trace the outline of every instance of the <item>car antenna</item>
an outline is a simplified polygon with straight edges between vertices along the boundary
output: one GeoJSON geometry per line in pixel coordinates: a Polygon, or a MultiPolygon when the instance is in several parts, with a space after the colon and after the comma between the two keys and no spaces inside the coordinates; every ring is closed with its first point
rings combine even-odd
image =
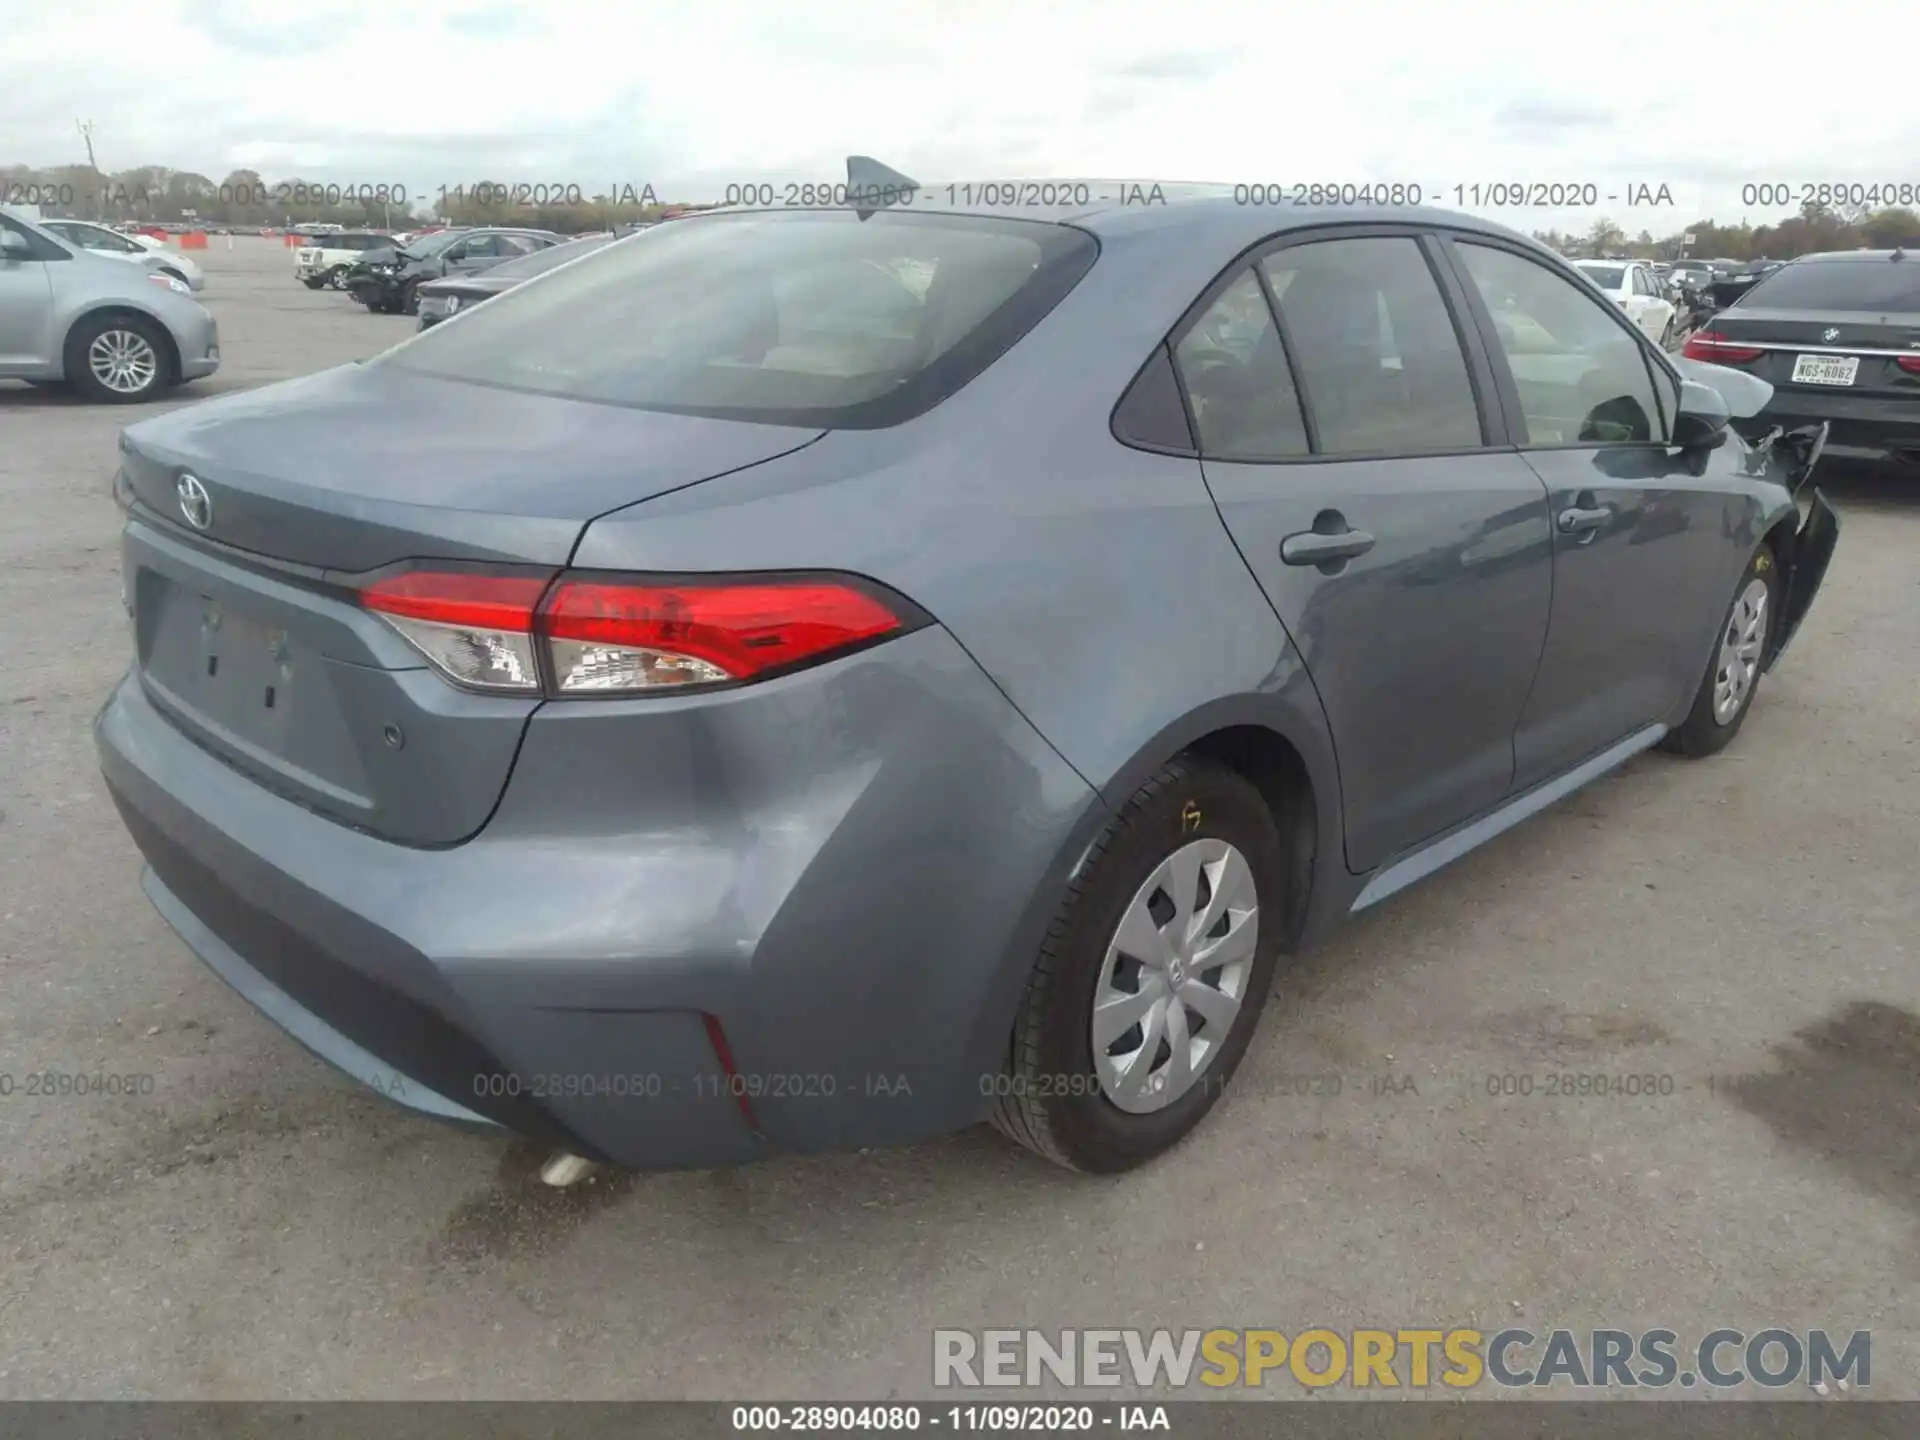
{"type": "Polygon", "coordinates": [[[855,155],[847,158],[847,186],[850,202],[856,203],[856,212],[860,221],[864,222],[880,209],[898,203],[910,203],[920,183],[870,157],[855,155]]]}

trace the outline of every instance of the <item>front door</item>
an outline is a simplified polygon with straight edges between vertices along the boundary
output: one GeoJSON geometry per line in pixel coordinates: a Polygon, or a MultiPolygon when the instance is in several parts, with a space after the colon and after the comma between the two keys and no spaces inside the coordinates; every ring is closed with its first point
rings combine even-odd
{"type": "Polygon", "coordinates": [[[1176,361],[1194,416],[1207,481],[1235,542],[1297,645],[1326,710],[1338,759],[1349,867],[1360,873],[1497,804],[1513,783],[1512,735],[1539,658],[1549,606],[1551,545],[1544,485],[1512,449],[1488,449],[1470,363],[1423,240],[1411,231],[1377,228],[1340,237],[1283,242],[1219,286],[1217,298],[1176,341],[1176,361]]]}
{"type": "Polygon", "coordinates": [[[1553,599],[1545,652],[1515,737],[1517,786],[1530,786],[1669,716],[1702,677],[1701,628],[1684,617],[1718,614],[1731,597],[1714,593],[1725,581],[1726,525],[1743,522],[1739,499],[1711,467],[1702,473],[1666,444],[1677,402],[1677,383],[1591,289],[1501,241],[1456,238],[1449,247],[1471,289],[1478,324],[1487,332],[1521,454],[1545,482],[1554,519],[1553,599]]]}
{"type": "Polygon", "coordinates": [[[38,367],[45,363],[51,343],[50,336],[52,301],[48,262],[38,257],[40,252],[54,247],[0,216],[0,232],[20,236],[30,246],[29,256],[0,255],[0,373],[11,373],[38,367]]]}

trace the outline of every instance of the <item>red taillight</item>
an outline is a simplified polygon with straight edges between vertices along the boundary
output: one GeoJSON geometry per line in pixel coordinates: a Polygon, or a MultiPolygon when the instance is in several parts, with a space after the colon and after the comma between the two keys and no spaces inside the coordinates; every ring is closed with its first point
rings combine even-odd
{"type": "Polygon", "coordinates": [[[504,574],[420,570],[384,577],[361,589],[362,603],[383,617],[453,682],[484,691],[548,692],[556,695],[617,694],[740,682],[823,659],[907,628],[904,616],[861,583],[829,577],[709,579],[663,582],[588,575],[504,574]]]}
{"type": "Polygon", "coordinates": [[[365,606],[380,613],[441,624],[463,625],[475,628],[531,631],[532,617],[550,582],[551,575],[492,575],[471,573],[415,571],[376,580],[360,592],[365,606]]]}
{"type": "Polygon", "coordinates": [[[813,659],[891,633],[902,624],[891,609],[865,592],[835,581],[646,585],[562,577],[541,609],[536,626],[552,642],[555,684],[559,691],[649,688],[657,685],[737,681],[813,659]]]}
{"type": "Polygon", "coordinates": [[[1897,366],[1908,373],[1920,375],[1920,354],[1904,355],[1895,357],[1897,366]]]}
{"type": "Polygon", "coordinates": [[[1721,364],[1743,364],[1758,359],[1765,353],[1763,348],[1738,344],[1721,332],[1706,330],[1696,332],[1688,337],[1682,351],[1685,358],[1721,364]]]}

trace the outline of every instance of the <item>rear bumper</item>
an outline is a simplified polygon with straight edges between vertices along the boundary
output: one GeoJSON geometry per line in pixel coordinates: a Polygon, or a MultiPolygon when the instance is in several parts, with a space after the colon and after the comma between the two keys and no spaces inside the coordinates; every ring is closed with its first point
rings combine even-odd
{"type": "Polygon", "coordinates": [[[907,1142],[983,1117],[1022,985],[1067,873],[1104,813],[1093,795],[941,628],[934,627],[827,667],[696,703],[692,700],[549,706],[535,715],[495,819],[471,842],[440,851],[399,846],[336,824],[266,791],[184,737],[127,677],[95,721],[103,776],[151,871],[147,890],[162,914],[209,966],[309,1049],[397,1102],[445,1120],[498,1125],[637,1169],[727,1163],[779,1151],[907,1142]],[[724,1032],[734,1070],[717,1058],[708,1017],[724,1032]]]}
{"type": "Polygon", "coordinates": [[[1837,389],[1830,393],[1811,392],[1807,390],[1778,388],[1757,418],[1764,423],[1790,427],[1830,422],[1829,448],[1920,456],[1920,398],[1864,396],[1837,389]]]}

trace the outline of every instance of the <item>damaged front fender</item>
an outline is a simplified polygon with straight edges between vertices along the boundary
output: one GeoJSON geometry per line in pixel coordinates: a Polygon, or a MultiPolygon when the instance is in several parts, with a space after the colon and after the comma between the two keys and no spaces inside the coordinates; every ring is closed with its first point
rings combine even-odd
{"type": "Polygon", "coordinates": [[[1818,486],[1813,488],[1811,506],[1780,559],[1782,578],[1780,615],[1762,668],[1770,672],[1797,631],[1825,577],[1838,540],[1839,518],[1818,486]]]}

